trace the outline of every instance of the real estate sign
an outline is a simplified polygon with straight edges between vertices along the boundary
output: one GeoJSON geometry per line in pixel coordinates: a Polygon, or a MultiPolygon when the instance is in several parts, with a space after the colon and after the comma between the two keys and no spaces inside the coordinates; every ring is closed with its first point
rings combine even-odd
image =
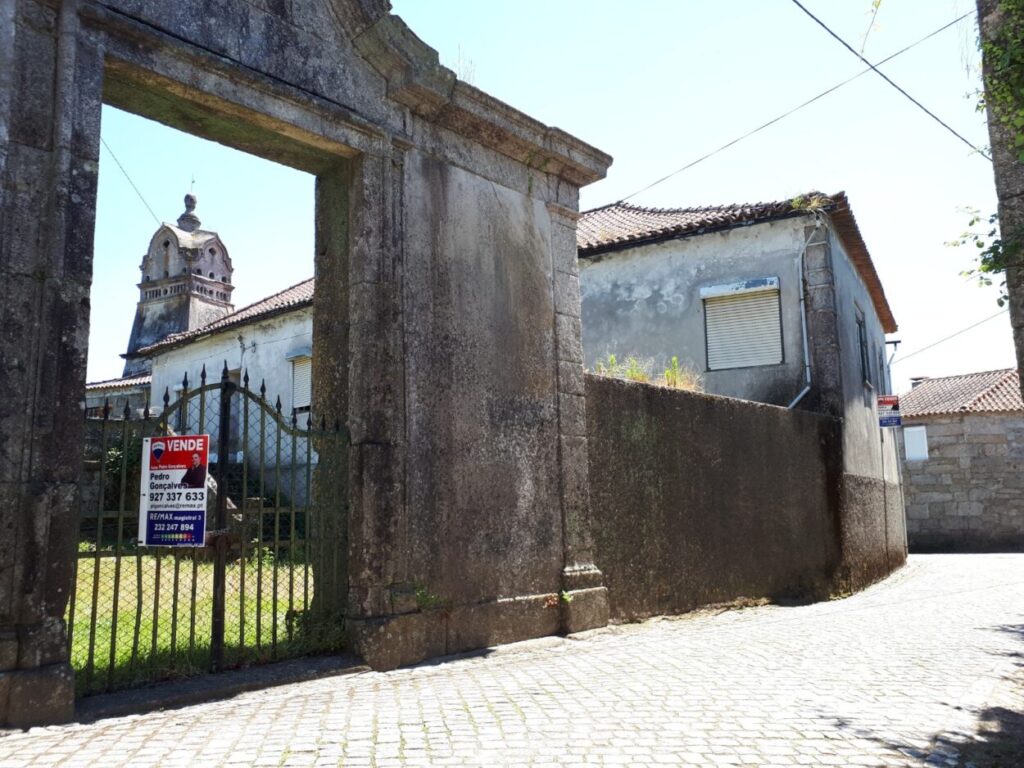
{"type": "Polygon", "coordinates": [[[139,517],[139,543],[148,546],[176,546],[197,547],[204,546],[207,499],[206,485],[209,451],[209,434],[143,438],[139,517]]]}
{"type": "Polygon", "coordinates": [[[902,426],[901,416],[899,408],[899,397],[896,395],[879,395],[877,399],[877,409],[879,417],[879,423],[880,427],[898,427],[902,426]]]}

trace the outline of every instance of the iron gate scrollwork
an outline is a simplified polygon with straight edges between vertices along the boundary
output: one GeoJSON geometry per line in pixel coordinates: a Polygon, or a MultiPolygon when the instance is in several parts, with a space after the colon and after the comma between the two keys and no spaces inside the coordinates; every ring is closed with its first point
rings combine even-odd
{"type": "Polygon", "coordinates": [[[339,618],[317,608],[326,594],[339,586],[340,543],[328,537],[340,527],[327,518],[344,514],[348,432],[339,424],[316,423],[310,412],[283,414],[279,396],[271,405],[264,384],[254,393],[247,372],[240,382],[232,379],[226,366],[219,381],[207,384],[205,366],[198,387],[190,390],[187,375],[173,404],[167,391],[159,413],[134,413],[127,402],[120,414],[113,414],[108,400],[100,418],[87,419],[86,459],[73,588],[67,613],[69,651],[79,696],[169,678],[338,649],[343,645],[339,618]],[[206,545],[200,548],[143,547],[137,543],[141,448],[143,437],[209,433],[211,438],[206,545]]]}

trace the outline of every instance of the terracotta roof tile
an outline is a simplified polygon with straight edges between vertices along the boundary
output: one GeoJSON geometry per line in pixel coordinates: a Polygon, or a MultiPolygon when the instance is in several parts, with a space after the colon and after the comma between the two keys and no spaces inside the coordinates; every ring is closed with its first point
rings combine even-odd
{"type": "Polygon", "coordinates": [[[188,341],[227,329],[261,320],[279,313],[312,304],[315,282],[315,278],[311,278],[258,301],[197,329],[172,335],[157,343],[138,350],[137,354],[145,356],[173,347],[188,341]]]}
{"type": "Polygon", "coordinates": [[[900,410],[904,417],[957,414],[962,413],[1012,412],[1024,410],[1024,401],[1021,396],[1017,369],[1004,369],[938,378],[926,379],[900,398],[900,410]]]}
{"type": "Polygon", "coordinates": [[[147,385],[151,383],[151,374],[138,375],[96,382],[86,383],[86,391],[98,391],[106,389],[118,389],[127,387],[147,385]]]}
{"type": "Polygon", "coordinates": [[[624,203],[617,203],[582,213],[577,226],[577,244],[579,256],[583,258],[644,243],[660,241],[771,221],[807,215],[814,210],[821,210],[827,213],[850,258],[868,289],[885,333],[896,332],[897,326],[880,281],[844,192],[828,195],[813,191],[804,195],[779,201],[673,209],[645,208],[624,203]]]}
{"type": "Polygon", "coordinates": [[[645,208],[624,203],[618,203],[582,213],[577,229],[577,244],[581,258],[604,249],[642,241],[656,240],[688,234],[697,234],[709,230],[727,228],[802,215],[808,212],[794,207],[794,200],[674,209],[656,208],[645,208]]]}

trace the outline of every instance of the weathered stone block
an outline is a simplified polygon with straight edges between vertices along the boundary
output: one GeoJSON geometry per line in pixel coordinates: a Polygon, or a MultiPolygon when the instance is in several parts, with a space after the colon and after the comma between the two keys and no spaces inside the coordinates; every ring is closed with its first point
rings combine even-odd
{"type": "Polygon", "coordinates": [[[18,664],[18,641],[16,632],[12,627],[0,628],[0,672],[10,671],[16,668],[18,664]]]}
{"type": "Polygon", "coordinates": [[[926,422],[927,434],[930,442],[933,436],[958,436],[963,434],[964,430],[964,426],[962,422],[957,421],[955,422],[926,422]]]}
{"type": "Polygon", "coordinates": [[[908,519],[921,520],[929,518],[929,507],[925,504],[916,504],[906,506],[906,514],[908,519]]]}
{"type": "Polygon", "coordinates": [[[354,651],[374,670],[382,671],[417,662],[427,657],[443,655],[447,651],[445,620],[441,611],[426,613],[416,613],[399,616],[371,619],[349,619],[346,623],[346,636],[354,651]]]}
{"type": "MultiPolygon", "coordinates": [[[[571,551],[575,548],[582,550],[574,553],[581,558],[583,562],[593,562],[589,531],[589,499],[587,437],[564,436],[560,438],[561,450],[562,500],[567,551],[571,551]]],[[[570,559],[567,564],[575,564],[576,560],[570,559]]]]}
{"type": "Polygon", "coordinates": [[[559,421],[561,434],[569,436],[586,436],[585,398],[579,395],[559,394],[559,421]]]}
{"type": "Polygon", "coordinates": [[[62,663],[68,660],[67,638],[63,618],[49,617],[36,624],[22,625],[17,628],[18,650],[18,668],[29,669],[62,663]]]}
{"type": "Polygon", "coordinates": [[[581,324],[579,318],[560,314],[556,314],[556,340],[558,351],[558,360],[563,361],[583,364],[583,358],[581,332],[581,324]]]}
{"type": "MultiPolygon", "coordinates": [[[[6,724],[15,728],[27,728],[38,725],[63,723],[71,720],[74,714],[74,682],[71,667],[67,664],[57,664],[35,669],[0,673],[0,680],[7,679],[7,701],[6,724]]],[[[0,697],[2,697],[4,684],[0,682],[0,697]]],[[[2,698],[0,698],[0,714],[2,714],[2,698]]]]}
{"type": "Polygon", "coordinates": [[[577,254],[576,231],[575,226],[567,226],[555,219],[552,223],[551,230],[551,245],[554,268],[556,272],[563,272],[577,277],[579,271],[577,254]]]}
{"type": "Polygon", "coordinates": [[[808,312],[835,312],[835,295],[831,286],[808,287],[806,298],[806,304],[808,312]]]}
{"type": "Polygon", "coordinates": [[[816,268],[810,267],[805,270],[807,285],[812,288],[823,287],[831,287],[833,283],[833,273],[831,269],[827,267],[823,268],[816,268]]]}
{"type": "Polygon", "coordinates": [[[935,491],[933,492],[929,492],[917,494],[915,496],[915,502],[922,504],[937,502],[945,502],[952,501],[954,497],[952,493],[946,492],[935,491]]]}
{"type": "Polygon", "coordinates": [[[19,26],[15,39],[16,52],[14,59],[14,86],[10,132],[10,141],[49,150],[53,134],[56,43],[54,35],[24,24],[19,26]]]}
{"type": "Polygon", "coordinates": [[[564,633],[569,634],[606,626],[609,620],[609,611],[608,592],[604,586],[575,590],[566,592],[561,598],[562,629],[564,633]]]}
{"type": "Polygon", "coordinates": [[[558,388],[560,392],[567,394],[580,395],[584,395],[584,369],[581,363],[563,361],[558,362],[558,388]]]}
{"type": "Polygon", "coordinates": [[[554,294],[556,311],[562,314],[576,317],[580,317],[580,294],[579,279],[576,275],[556,270],[554,276],[554,294]]]}
{"type": "Polygon", "coordinates": [[[453,653],[555,634],[559,632],[559,612],[552,604],[555,594],[547,594],[497,600],[476,605],[455,607],[450,613],[450,618],[447,623],[446,652],[453,653]]]}

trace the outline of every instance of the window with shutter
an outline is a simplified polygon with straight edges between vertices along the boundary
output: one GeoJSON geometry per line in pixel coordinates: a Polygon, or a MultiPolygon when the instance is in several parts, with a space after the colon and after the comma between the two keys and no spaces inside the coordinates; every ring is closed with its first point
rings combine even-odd
{"type": "Polygon", "coordinates": [[[710,297],[704,299],[708,370],[715,370],[777,364],[783,363],[783,351],[780,308],[780,295],[777,289],[710,297]]]}
{"type": "Polygon", "coordinates": [[[292,361],[292,406],[294,411],[304,411],[309,410],[311,402],[311,389],[312,363],[311,358],[299,358],[292,361]]]}

